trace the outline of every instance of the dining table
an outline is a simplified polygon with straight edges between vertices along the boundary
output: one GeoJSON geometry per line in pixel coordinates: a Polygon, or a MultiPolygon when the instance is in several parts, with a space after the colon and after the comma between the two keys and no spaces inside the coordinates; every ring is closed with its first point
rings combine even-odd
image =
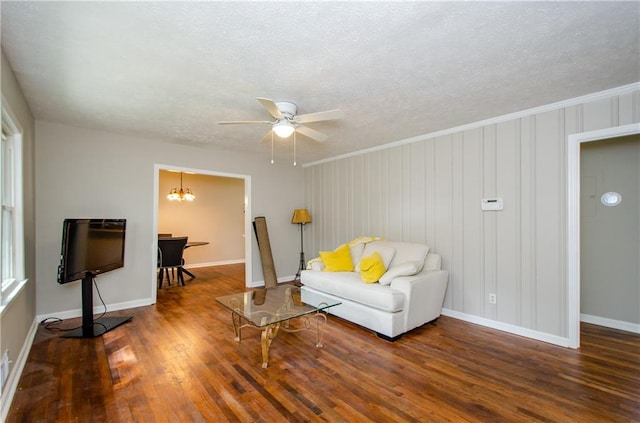
{"type": "MultiPolygon", "coordinates": [[[[206,241],[189,241],[191,242],[187,242],[184,248],[185,250],[192,247],[203,246],[207,245],[210,243],[206,241]]],[[[182,272],[186,274],[192,278],[195,278],[195,275],[188,270],[184,267],[183,266],[182,271],[182,272]]]]}

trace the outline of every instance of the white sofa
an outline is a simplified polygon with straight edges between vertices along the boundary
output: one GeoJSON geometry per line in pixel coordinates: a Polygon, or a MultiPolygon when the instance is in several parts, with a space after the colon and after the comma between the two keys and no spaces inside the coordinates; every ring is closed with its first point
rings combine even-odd
{"type": "Polygon", "coordinates": [[[429,252],[429,247],[424,244],[376,240],[367,242],[358,242],[354,240],[350,245],[350,251],[355,271],[347,272],[332,272],[324,271],[324,265],[320,259],[311,260],[306,270],[301,271],[301,295],[304,302],[315,306],[328,300],[340,301],[341,305],[329,308],[329,313],[372,330],[381,338],[394,341],[406,332],[438,318],[441,312],[449,276],[447,271],[441,269],[441,255],[429,252]],[[369,256],[375,251],[381,255],[385,263],[386,273],[375,283],[364,283],[359,272],[359,264],[361,259],[369,256]]]}

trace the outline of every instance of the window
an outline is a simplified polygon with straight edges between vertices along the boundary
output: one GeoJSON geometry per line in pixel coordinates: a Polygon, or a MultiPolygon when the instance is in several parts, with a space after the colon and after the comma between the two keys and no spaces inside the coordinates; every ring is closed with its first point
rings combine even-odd
{"type": "Polygon", "coordinates": [[[23,224],[22,201],[22,139],[21,132],[3,104],[2,113],[2,135],[0,153],[0,197],[1,203],[0,226],[0,272],[2,280],[0,295],[0,314],[25,284],[23,224]]]}

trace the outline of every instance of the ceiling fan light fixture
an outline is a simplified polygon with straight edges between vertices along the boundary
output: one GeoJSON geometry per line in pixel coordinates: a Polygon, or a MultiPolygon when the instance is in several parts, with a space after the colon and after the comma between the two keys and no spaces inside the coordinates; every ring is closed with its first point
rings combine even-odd
{"type": "Polygon", "coordinates": [[[338,119],[342,119],[344,116],[341,110],[336,109],[298,115],[298,108],[295,103],[288,101],[275,101],[265,98],[258,97],[257,99],[274,120],[270,121],[222,121],[217,123],[222,125],[233,124],[267,124],[271,126],[271,130],[264,136],[263,141],[267,141],[270,135],[271,141],[271,163],[274,164],[274,140],[275,136],[284,139],[288,138],[293,134],[294,166],[296,165],[296,136],[303,136],[309,139],[320,143],[325,141],[330,137],[307,126],[308,123],[319,122],[338,119]]]}
{"type": "Polygon", "coordinates": [[[272,129],[278,137],[283,138],[288,138],[295,130],[295,128],[288,120],[284,119],[273,125],[272,129]]]}

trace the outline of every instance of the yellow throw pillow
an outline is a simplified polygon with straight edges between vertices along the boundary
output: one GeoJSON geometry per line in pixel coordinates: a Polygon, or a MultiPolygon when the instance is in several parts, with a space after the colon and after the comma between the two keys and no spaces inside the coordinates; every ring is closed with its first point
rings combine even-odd
{"type": "Polygon", "coordinates": [[[349,246],[348,244],[343,244],[332,252],[328,251],[320,251],[320,256],[325,267],[324,271],[333,272],[353,272],[354,269],[349,246]]]}
{"type": "Polygon", "coordinates": [[[360,269],[361,279],[366,283],[373,283],[377,282],[380,278],[386,271],[383,260],[380,254],[376,251],[371,255],[367,257],[362,258],[359,265],[360,269]]]}

